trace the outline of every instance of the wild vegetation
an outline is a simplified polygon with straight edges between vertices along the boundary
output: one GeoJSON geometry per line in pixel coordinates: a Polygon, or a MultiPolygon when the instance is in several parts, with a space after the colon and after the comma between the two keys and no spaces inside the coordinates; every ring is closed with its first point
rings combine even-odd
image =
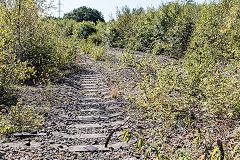
{"type": "Polygon", "coordinates": [[[5,116],[8,115],[12,115],[19,114],[22,118],[21,122],[28,121],[32,124],[36,124],[33,121],[35,116],[29,116],[34,114],[28,114],[28,112],[33,112],[29,109],[32,107],[19,105],[19,96],[16,90],[16,85],[28,84],[47,83],[49,80],[54,81],[60,78],[64,74],[64,70],[74,61],[76,50],[72,41],[64,37],[60,22],[53,19],[46,18],[44,15],[44,3],[40,1],[38,4],[31,0],[20,1],[14,0],[9,0],[0,2],[0,80],[1,78],[0,85],[0,132],[4,133],[8,133],[8,130],[12,131],[18,131],[19,125],[23,125],[24,123],[17,124],[13,121],[18,121],[20,117],[16,116],[5,116]],[[6,117],[13,117],[7,121],[6,117]]]}
{"type": "Polygon", "coordinates": [[[154,129],[150,127],[142,130],[131,128],[127,128],[122,140],[128,141],[133,137],[137,138],[136,151],[145,155],[146,158],[169,159],[238,159],[240,155],[239,144],[239,125],[238,120],[240,116],[239,78],[239,22],[240,6],[239,1],[231,0],[226,0],[202,5],[186,1],[164,4],[157,9],[151,8],[145,11],[142,8],[130,10],[127,6],[118,12],[117,19],[111,21],[106,24],[103,30],[99,29],[93,35],[100,38],[100,45],[115,47],[125,48],[126,52],[122,56],[122,61],[123,65],[130,66],[138,70],[138,92],[128,93],[130,100],[135,104],[133,109],[137,110],[138,116],[155,125],[154,129]],[[156,55],[157,59],[142,58],[138,60],[135,56],[135,51],[142,51],[156,55]],[[173,58],[171,62],[163,64],[158,64],[158,55],[164,55],[173,58]],[[174,135],[180,137],[174,138],[174,135]]]}
{"type": "MultiPolygon", "coordinates": [[[[133,104],[132,109],[137,111],[135,116],[142,118],[150,124],[155,124],[154,128],[150,127],[139,130],[134,127],[127,128],[123,137],[123,141],[128,141],[133,137],[137,138],[136,151],[140,154],[144,154],[147,159],[240,159],[240,127],[239,123],[240,113],[240,90],[239,86],[240,54],[239,50],[240,44],[240,2],[236,0],[220,0],[216,2],[197,4],[191,1],[174,2],[163,4],[158,8],[150,8],[146,10],[140,8],[132,10],[125,6],[117,14],[117,18],[105,23],[101,14],[95,10],[90,10],[99,13],[99,17],[94,19],[81,17],[81,13],[91,9],[84,7],[77,9],[65,15],[63,19],[44,17],[41,4],[37,5],[31,0],[20,1],[10,0],[0,4],[0,31],[0,73],[1,78],[0,87],[1,115],[9,114],[11,118],[6,122],[0,118],[0,128],[2,133],[7,133],[7,130],[16,131],[24,128],[23,117],[13,115],[20,115],[24,116],[35,125],[40,124],[41,118],[37,121],[32,121],[39,115],[31,114],[33,109],[28,106],[20,110],[15,109],[20,105],[14,97],[13,87],[28,82],[53,81],[65,74],[64,70],[73,64],[76,57],[76,50],[75,45],[79,47],[82,53],[97,61],[105,61],[107,56],[106,47],[116,47],[126,49],[121,58],[122,66],[132,67],[137,70],[137,92],[125,93],[133,104]],[[137,59],[135,55],[136,50],[146,52],[146,56],[137,59]],[[162,55],[172,60],[163,64],[158,62],[162,55]],[[20,117],[18,122],[12,117],[20,117]],[[148,58],[148,55],[153,55],[154,59],[148,58]]],[[[25,128],[29,128],[28,123],[25,128]]]]}
{"type": "Polygon", "coordinates": [[[64,18],[76,20],[74,21],[78,22],[87,21],[91,21],[95,23],[98,21],[100,21],[104,22],[104,19],[102,13],[95,9],[89,8],[85,6],[75,9],[72,11],[64,15],[64,18]]]}

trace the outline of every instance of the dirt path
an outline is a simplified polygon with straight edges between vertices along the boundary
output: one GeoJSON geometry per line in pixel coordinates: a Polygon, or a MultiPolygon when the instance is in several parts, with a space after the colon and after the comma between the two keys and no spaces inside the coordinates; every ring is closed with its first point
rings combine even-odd
{"type": "MultiPolygon", "coordinates": [[[[70,74],[68,77],[64,78],[62,83],[53,85],[52,90],[57,105],[52,108],[50,112],[45,114],[46,118],[46,121],[42,129],[35,133],[21,133],[15,134],[5,141],[0,144],[0,155],[6,159],[82,159],[86,160],[107,159],[126,159],[128,147],[121,139],[121,132],[117,132],[113,134],[109,142],[108,147],[105,147],[106,140],[112,130],[126,123],[128,117],[125,108],[126,102],[116,100],[111,96],[110,87],[105,83],[103,74],[94,69],[88,68],[89,69],[76,73],[70,74]]],[[[90,61],[82,65],[88,65],[89,67],[90,61]]]]}

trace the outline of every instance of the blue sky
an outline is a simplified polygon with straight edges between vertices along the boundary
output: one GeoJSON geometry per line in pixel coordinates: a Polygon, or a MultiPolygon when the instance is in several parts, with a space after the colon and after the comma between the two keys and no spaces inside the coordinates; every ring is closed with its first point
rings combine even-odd
{"type": "MultiPolygon", "coordinates": [[[[62,11],[61,16],[63,16],[63,14],[69,12],[74,9],[83,6],[85,6],[93,8],[99,10],[104,16],[105,21],[107,21],[111,19],[111,18],[115,18],[117,7],[120,8],[127,5],[130,8],[135,8],[142,7],[145,9],[148,7],[154,7],[156,8],[163,3],[165,3],[174,0],[60,0],[62,4],[61,8],[62,11]]],[[[47,2],[53,1],[52,2],[52,4],[57,8],[55,9],[51,9],[51,14],[54,16],[58,16],[58,5],[59,0],[47,0],[47,2]]],[[[195,0],[195,2],[200,3],[204,2],[206,0],[195,0]]]]}

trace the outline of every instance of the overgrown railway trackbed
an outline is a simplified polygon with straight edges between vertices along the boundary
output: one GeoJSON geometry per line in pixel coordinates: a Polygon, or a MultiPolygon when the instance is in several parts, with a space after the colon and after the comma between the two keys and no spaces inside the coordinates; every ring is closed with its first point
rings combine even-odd
{"type": "MultiPolygon", "coordinates": [[[[10,143],[2,143],[2,147],[14,148],[15,150],[34,149],[42,148],[44,152],[44,148],[49,150],[62,150],[69,151],[70,153],[93,152],[104,152],[122,149],[127,145],[121,141],[121,132],[116,132],[110,137],[111,131],[126,123],[127,116],[124,110],[125,102],[119,102],[111,97],[110,88],[104,83],[102,74],[90,72],[92,74],[75,74],[65,80],[65,82],[57,87],[53,87],[53,93],[61,102],[57,107],[53,107],[52,111],[48,114],[48,118],[46,123],[46,127],[39,134],[31,135],[31,137],[28,144],[24,140],[14,141],[10,143]],[[106,140],[110,138],[107,148],[106,146],[105,148],[106,140]]],[[[28,134],[21,134],[26,138],[28,134]]]]}
{"type": "Polygon", "coordinates": [[[83,97],[77,105],[81,109],[79,115],[68,115],[62,116],[62,120],[66,121],[71,123],[68,127],[74,134],[63,133],[59,132],[54,132],[52,136],[65,138],[69,139],[75,139],[76,143],[68,147],[68,150],[78,152],[108,151],[111,149],[117,149],[124,146],[124,143],[121,142],[121,135],[116,133],[112,138],[112,143],[110,143],[108,147],[104,147],[107,138],[111,131],[113,129],[125,123],[125,118],[126,116],[124,110],[124,103],[119,103],[112,99],[110,93],[110,88],[103,82],[103,78],[101,74],[86,74],[79,77],[81,88],[83,93],[83,97]]]}

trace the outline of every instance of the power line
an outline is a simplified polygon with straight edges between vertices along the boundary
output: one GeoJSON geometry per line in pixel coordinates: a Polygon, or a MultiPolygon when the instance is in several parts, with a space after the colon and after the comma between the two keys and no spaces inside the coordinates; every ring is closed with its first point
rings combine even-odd
{"type": "Polygon", "coordinates": [[[63,5],[61,2],[61,0],[58,0],[58,7],[59,19],[61,16],[61,11],[62,13],[61,6],[62,5],[63,5]]]}

